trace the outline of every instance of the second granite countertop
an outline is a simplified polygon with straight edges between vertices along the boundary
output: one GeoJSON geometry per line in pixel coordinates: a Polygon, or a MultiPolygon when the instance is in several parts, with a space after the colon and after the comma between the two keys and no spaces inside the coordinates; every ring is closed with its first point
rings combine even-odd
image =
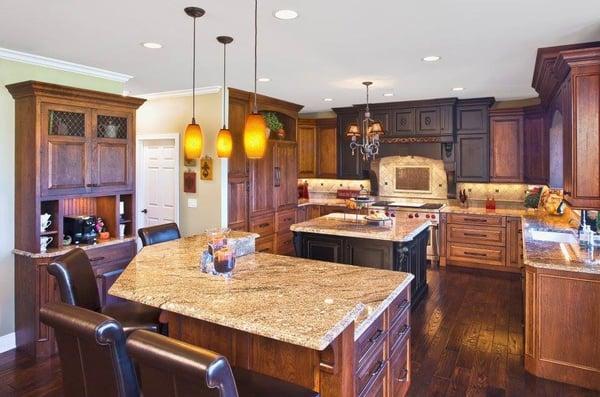
{"type": "Polygon", "coordinates": [[[341,214],[336,213],[292,225],[290,229],[295,232],[313,233],[331,235],[398,242],[407,242],[412,240],[421,232],[430,226],[431,222],[422,218],[404,219],[396,221],[394,225],[380,226],[372,225],[367,223],[363,216],[359,215],[357,220],[357,216],[352,214],[341,214]]]}

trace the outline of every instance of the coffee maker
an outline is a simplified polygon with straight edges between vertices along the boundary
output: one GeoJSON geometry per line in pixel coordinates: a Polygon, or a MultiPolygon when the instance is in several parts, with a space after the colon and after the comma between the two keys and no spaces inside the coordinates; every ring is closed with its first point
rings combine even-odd
{"type": "Polygon", "coordinates": [[[98,235],[95,227],[97,220],[96,216],[82,215],[78,216],[64,216],[64,234],[70,236],[74,244],[93,244],[96,242],[98,235]]]}

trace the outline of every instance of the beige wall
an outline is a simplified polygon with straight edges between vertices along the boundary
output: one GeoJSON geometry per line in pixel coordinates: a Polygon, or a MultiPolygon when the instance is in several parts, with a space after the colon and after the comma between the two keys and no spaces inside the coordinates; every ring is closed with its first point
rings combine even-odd
{"type": "Polygon", "coordinates": [[[217,159],[215,146],[217,133],[221,126],[221,92],[209,94],[196,95],[196,121],[202,126],[205,141],[204,154],[213,157],[213,181],[200,180],[199,173],[199,164],[195,167],[185,167],[183,163],[183,133],[187,124],[191,122],[192,102],[192,96],[179,96],[150,99],[137,111],[137,137],[150,134],[175,133],[180,134],[180,200],[180,217],[179,224],[183,235],[189,235],[201,233],[207,229],[226,225],[227,199],[226,194],[227,178],[226,174],[227,168],[226,160],[217,159]],[[192,168],[197,174],[197,194],[183,193],[183,173],[192,168]],[[198,208],[187,208],[187,202],[189,198],[197,198],[198,208]]]}
{"type": "Polygon", "coordinates": [[[12,252],[14,245],[14,176],[15,170],[14,149],[14,101],[9,93],[4,87],[5,85],[27,80],[35,80],[71,86],[115,93],[121,93],[123,88],[122,84],[113,81],[16,62],[8,61],[0,59],[0,184],[1,188],[0,193],[0,332],[0,338],[14,332],[14,262],[12,252]]]}

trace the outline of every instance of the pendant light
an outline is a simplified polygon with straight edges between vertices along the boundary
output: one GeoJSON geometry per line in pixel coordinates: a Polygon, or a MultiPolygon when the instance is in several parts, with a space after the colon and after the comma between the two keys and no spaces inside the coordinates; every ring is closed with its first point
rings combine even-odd
{"type": "Polygon", "coordinates": [[[227,88],[226,81],[226,45],[232,42],[234,38],[227,36],[218,36],[217,41],[223,44],[223,93],[222,104],[223,124],[222,128],[217,135],[217,156],[220,158],[229,158],[231,155],[233,142],[231,133],[227,127],[225,108],[226,92],[227,88]]]}
{"type": "Polygon", "coordinates": [[[254,32],[254,95],[253,112],[247,116],[244,131],[244,147],[247,158],[252,159],[259,159],[264,156],[267,146],[266,124],[263,116],[258,113],[257,100],[257,38],[258,34],[257,29],[257,18],[258,0],[255,0],[255,10],[254,17],[255,21],[254,32]]]}
{"type": "Polygon", "coordinates": [[[184,153],[186,159],[199,159],[202,155],[203,145],[204,141],[202,129],[195,119],[195,70],[196,66],[195,62],[196,48],[196,19],[201,17],[206,13],[202,8],[194,7],[187,7],[184,10],[187,15],[193,18],[194,23],[193,30],[193,77],[192,92],[193,106],[192,119],[191,123],[187,125],[184,135],[184,153]]]}

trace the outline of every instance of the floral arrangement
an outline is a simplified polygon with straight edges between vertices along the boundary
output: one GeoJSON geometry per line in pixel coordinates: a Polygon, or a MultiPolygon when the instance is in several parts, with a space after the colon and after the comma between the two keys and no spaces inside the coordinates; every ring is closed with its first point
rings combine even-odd
{"type": "Polygon", "coordinates": [[[276,132],[282,129],[283,129],[284,126],[279,119],[275,113],[271,112],[265,112],[263,116],[264,116],[267,127],[272,131],[276,132]]]}

